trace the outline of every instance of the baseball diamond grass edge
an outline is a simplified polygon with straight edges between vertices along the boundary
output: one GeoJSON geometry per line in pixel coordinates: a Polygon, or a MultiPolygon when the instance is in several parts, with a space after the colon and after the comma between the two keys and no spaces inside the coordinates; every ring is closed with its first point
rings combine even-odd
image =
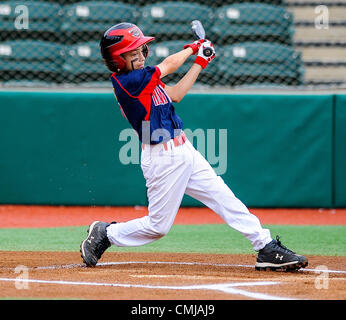
{"type": "MultiPolygon", "coordinates": [[[[134,247],[120,248],[113,246],[107,251],[134,252],[175,252],[229,254],[248,254],[255,253],[252,248],[250,242],[239,233],[230,228],[226,225],[213,225],[174,225],[168,234],[161,239],[153,243],[139,247],[134,247]]],[[[78,251],[81,240],[85,238],[87,226],[81,226],[79,227],[39,228],[8,228],[0,229],[0,251],[78,251]]],[[[283,244],[295,251],[309,255],[346,256],[346,226],[292,226],[264,225],[265,228],[269,228],[273,237],[280,234],[283,244]]]]}

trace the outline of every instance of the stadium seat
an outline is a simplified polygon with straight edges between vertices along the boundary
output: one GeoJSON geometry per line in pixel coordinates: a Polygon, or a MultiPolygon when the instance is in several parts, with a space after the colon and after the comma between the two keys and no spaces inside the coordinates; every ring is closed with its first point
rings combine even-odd
{"type": "Polygon", "coordinates": [[[219,43],[232,42],[261,41],[278,42],[284,44],[292,44],[293,28],[293,17],[291,13],[288,13],[284,7],[275,6],[266,4],[256,3],[244,3],[242,4],[238,4],[223,6],[216,10],[215,17],[215,22],[212,28],[213,34],[219,43]]]}
{"type": "Polygon", "coordinates": [[[105,1],[88,1],[84,2],[80,2],[64,6],[64,14],[61,28],[63,32],[67,33],[71,41],[70,35],[77,35],[72,41],[76,42],[92,40],[100,40],[100,34],[113,25],[125,21],[135,23],[139,10],[135,5],[124,4],[119,2],[105,1]],[[86,32],[92,32],[96,33],[95,39],[91,39],[89,34],[86,32]]]}
{"type": "Polygon", "coordinates": [[[218,57],[217,66],[218,72],[223,78],[222,84],[234,85],[238,85],[254,83],[273,83],[291,85],[299,85],[302,81],[303,69],[300,54],[295,51],[292,47],[275,43],[259,42],[249,42],[223,46],[218,57]]]}
{"type": "Polygon", "coordinates": [[[48,3],[41,1],[6,1],[0,3],[0,31],[26,31],[31,32],[35,31],[56,32],[60,29],[62,11],[62,7],[56,3],[48,3]]]}
{"type": "Polygon", "coordinates": [[[47,79],[56,79],[60,76],[62,63],[64,58],[64,51],[62,45],[43,41],[31,40],[13,40],[15,41],[0,42],[0,70],[1,78],[12,73],[12,79],[40,79],[38,80],[47,79]],[[44,78],[42,77],[42,73],[44,74],[44,78]]]}
{"type": "Polygon", "coordinates": [[[156,36],[160,41],[169,40],[176,40],[179,36],[179,39],[193,39],[190,21],[197,19],[202,22],[206,30],[210,29],[213,21],[213,10],[206,6],[194,3],[182,2],[168,2],[158,2],[154,4],[146,5],[141,8],[142,14],[138,21],[138,25],[142,30],[144,34],[156,36]]]}
{"type": "Polygon", "coordinates": [[[105,66],[101,56],[100,51],[99,42],[95,41],[90,42],[80,43],[74,45],[65,47],[65,61],[63,64],[63,71],[65,72],[66,78],[73,81],[82,78],[85,80],[92,80],[99,79],[106,76],[109,76],[110,72],[105,66]]]}

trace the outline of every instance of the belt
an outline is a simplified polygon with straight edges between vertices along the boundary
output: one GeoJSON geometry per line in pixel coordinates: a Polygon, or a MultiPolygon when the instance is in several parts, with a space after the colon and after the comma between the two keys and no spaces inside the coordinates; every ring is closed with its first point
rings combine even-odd
{"type": "MultiPolygon", "coordinates": [[[[159,145],[163,145],[164,148],[167,152],[168,148],[168,143],[171,141],[173,141],[174,148],[184,144],[186,141],[186,136],[184,132],[182,130],[181,133],[177,136],[167,142],[160,143],[159,145]]],[[[145,146],[144,142],[142,145],[142,150],[144,150],[145,146]]]]}

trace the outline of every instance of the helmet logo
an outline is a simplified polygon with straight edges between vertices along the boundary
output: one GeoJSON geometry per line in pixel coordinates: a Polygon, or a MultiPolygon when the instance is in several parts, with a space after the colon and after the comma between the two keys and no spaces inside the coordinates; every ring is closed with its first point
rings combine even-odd
{"type": "Polygon", "coordinates": [[[130,29],[129,32],[131,34],[135,37],[140,37],[140,31],[138,27],[134,27],[130,29]]]}

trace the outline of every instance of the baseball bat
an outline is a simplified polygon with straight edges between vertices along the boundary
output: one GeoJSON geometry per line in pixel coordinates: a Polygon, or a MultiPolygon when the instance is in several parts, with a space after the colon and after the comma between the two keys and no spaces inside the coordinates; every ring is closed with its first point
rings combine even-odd
{"type": "MultiPolygon", "coordinates": [[[[193,20],[191,23],[191,27],[195,37],[197,40],[201,39],[205,39],[205,30],[200,20],[193,20]]],[[[213,53],[213,52],[212,48],[208,47],[207,47],[203,49],[203,54],[207,57],[211,56],[213,53]]]]}

